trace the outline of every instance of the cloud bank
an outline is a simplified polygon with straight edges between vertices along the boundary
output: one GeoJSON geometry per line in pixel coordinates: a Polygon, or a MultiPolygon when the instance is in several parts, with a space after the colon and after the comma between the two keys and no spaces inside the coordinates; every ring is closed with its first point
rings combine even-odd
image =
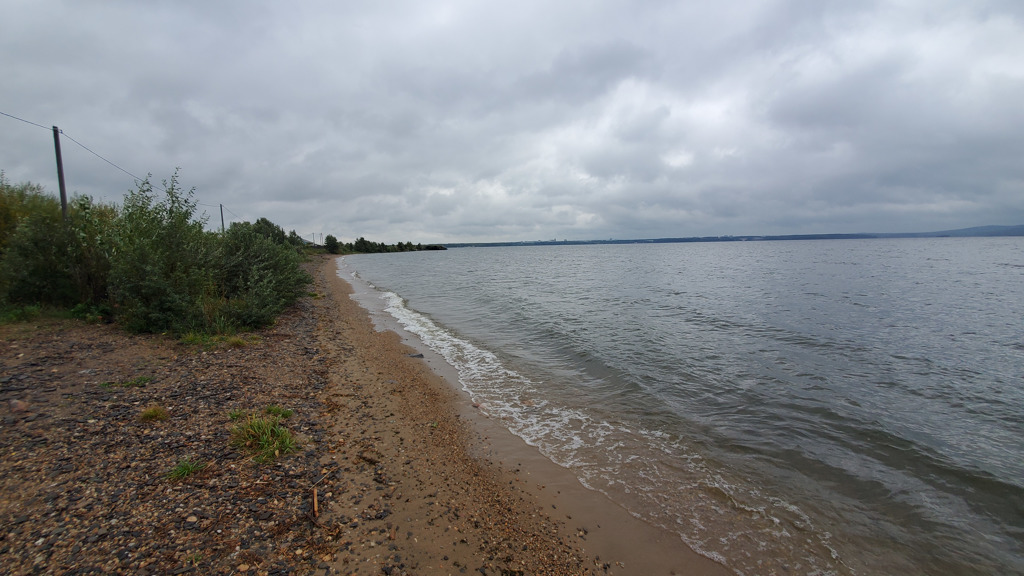
{"type": "MultiPolygon", "coordinates": [[[[1,111],[47,126],[53,125],[133,174],[166,178],[179,166],[182,179],[217,222],[221,203],[231,219],[269,218],[288,230],[385,241],[439,242],[627,238],[706,235],[923,231],[1024,221],[1024,5],[1014,2],[841,2],[794,0],[705,3],[651,0],[624,2],[381,2],[368,5],[328,2],[172,2],[8,1],[0,27],[1,111]]],[[[9,181],[37,181],[56,192],[51,134],[33,126],[0,116],[0,165],[9,181]]],[[[133,184],[132,178],[71,143],[63,148],[69,190],[117,202],[133,184]]]]}

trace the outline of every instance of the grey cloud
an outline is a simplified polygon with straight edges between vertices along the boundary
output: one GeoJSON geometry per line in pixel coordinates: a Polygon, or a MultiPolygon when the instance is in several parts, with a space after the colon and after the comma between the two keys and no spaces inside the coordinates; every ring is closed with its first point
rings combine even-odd
{"type": "MultiPolygon", "coordinates": [[[[47,125],[53,123],[132,172],[167,177],[176,165],[205,205],[224,204],[241,218],[269,217],[288,229],[391,241],[505,240],[933,229],[1024,222],[1024,113],[1017,102],[1024,101],[1024,24],[1018,3],[753,1],[710,4],[671,2],[524,3],[483,6],[473,2],[339,5],[335,3],[63,2],[53,0],[17,5],[0,24],[0,63],[5,71],[4,111],[47,125]]],[[[38,181],[54,189],[51,140],[43,130],[0,117],[0,164],[9,179],[38,181]]],[[[130,178],[72,145],[64,154],[72,189],[114,200],[133,184],[130,178]]]]}

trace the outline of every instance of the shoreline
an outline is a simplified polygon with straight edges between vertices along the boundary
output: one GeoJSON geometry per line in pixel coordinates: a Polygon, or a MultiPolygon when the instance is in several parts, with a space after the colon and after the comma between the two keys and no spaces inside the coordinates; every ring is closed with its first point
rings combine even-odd
{"type": "Polygon", "coordinates": [[[545,511],[562,525],[563,537],[573,540],[603,573],[625,575],[662,575],[680,574],[725,576],[731,573],[724,566],[692,551],[678,535],[640,520],[599,492],[586,488],[571,471],[556,464],[503,426],[501,422],[475,407],[468,395],[458,384],[458,373],[442,357],[405,330],[384,311],[370,308],[368,298],[373,298],[373,293],[362,293],[349,281],[341,277],[336,266],[335,273],[378,332],[395,334],[403,345],[424,356],[419,361],[425,364],[454,395],[450,400],[457,412],[475,433],[466,449],[484,459],[508,476],[545,511]]]}
{"type": "Polygon", "coordinates": [[[724,568],[658,535],[539,454],[496,422],[484,417],[395,331],[377,331],[368,312],[350,297],[351,285],[338,276],[335,257],[321,257],[306,264],[314,280],[310,290],[271,327],[205,346],[184,344],[161,335],[129,335],[116,326],[55,319],[0,326],[0,449],[7,455],[0,471],[0,548],[5,573],[219,574],[530,575],[728,574],[724,568]],[[277,406],[294,413],[280,422],[297,439],[297,451],[260,464],[231,442],[232,427],[277,406]],[[169,471],[185,460],[203,465],[180,479],[169,478],[169,471]],[[141,414],[154,406],[166,410],[165,420],[144,421],[141,414]],[[667,562],[674,550],[693,561],[667,562]]]}
{"type": "MultiPolygon", "coordinates": [[[[390,503],[398,532],[408,535],[401,545],[411,574],[456,574],[483,569],[487,573],[560,574],[593,574],[605,572],[590,561],[568,535],[567,530],[537,505],[514,475],[499,467],[474,448],[483,440],[458,409],[458,392],[403,343],[398,332],[376,330],[367,311],[351,298],[351,286],[338,276],[335,259],[330,258],[318,269],[318,276],[327,284],[325,320],[335,320],[332,330],[321,330],[321,345],[330,359],[337,352],[329,401],[359,405],[370,413],[360,424],[361,434],[374,440],[372,449],[375,466],[386,468],[397,495],[390,503]]],[[[338,420],[335,424],[336,437],[344,440],[352,423],[338,420]]],[[[343,447],[339,456],[347,456],[343,447]]]]}

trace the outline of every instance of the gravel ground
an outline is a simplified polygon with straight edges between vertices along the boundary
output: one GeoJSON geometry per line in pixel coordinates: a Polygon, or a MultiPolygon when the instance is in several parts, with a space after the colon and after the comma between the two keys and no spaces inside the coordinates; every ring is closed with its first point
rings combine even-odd
{"type": "Polygon", "coordinates": [[[454,411],[454,391],[392,334],[375,332],[365,312],[348,298],[348,285],[337,278],[332,258],[312,261],[312,291],[270,328],[210,347],[188,346],[159,335],[129,335],[112,326],[51,319],[0,328],[0,574],[574,574],[609,573],[608,566],[585,556],[575,539],[582,536],[544,513],[516,475],[475,454],[473,431],[454,411]],[[279,422],[297,438],[297,450],[262,464],[231,441],[231,429],[251,415],[263,415],[269,405],[293,411],[279,422]],[[178,480],[167,476],[182,461],[202,463],[205,467],[178,480]],[[163,407],[168,419],[143,421],[143,410],[163,407]]]}

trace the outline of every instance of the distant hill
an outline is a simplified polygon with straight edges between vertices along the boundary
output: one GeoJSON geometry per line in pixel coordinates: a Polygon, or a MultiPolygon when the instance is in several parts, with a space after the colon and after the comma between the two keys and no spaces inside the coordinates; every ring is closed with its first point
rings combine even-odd
{"type": "Polygon", "coordinates": [[[1024,225],[1018,225],[1014,226],[983,226],[952,230],[922,233],[888,234],[879,234],[875,236],[879,237],[899,238],[902,237],[990,237],[1013,236],[1024,236],[1024,225]]]}
{"type": "Polygon", "coordinates": [[[531,241],[484,243],[455,243],[443,244],[448,248],[475,247],[569,245],[612,244],[672,243],[758,241],[816,240],[837,239],[919,238],[964,237],[999,237],[1024,236],[1024,225],[1000,226],[991,225],[943,231],[915,233],[875,233],[778,235],[760,236],[719,236],[618,240],[589,240],[585,241],[565,240],[531,241]]]}

